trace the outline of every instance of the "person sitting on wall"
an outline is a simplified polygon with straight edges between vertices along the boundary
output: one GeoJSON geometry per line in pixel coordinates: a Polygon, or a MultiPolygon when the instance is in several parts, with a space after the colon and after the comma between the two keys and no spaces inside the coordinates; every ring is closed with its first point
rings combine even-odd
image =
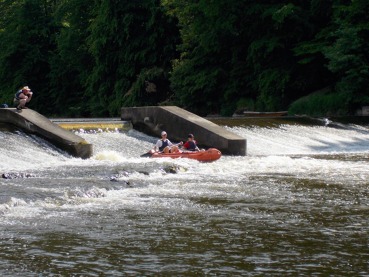
{"type": "Polygon", "coordinates": [[[27,109],[26,104],[27,103],[31,101],[33,93],[29,87],[28,86],[24,86],[23,88],[18,91],[17,92],[15,95],[14,100],[13,100],[17,110],[26,109],[27,109]]]}
{"type": "Polygon", "coordinates": [[[194,140],[194,135],[192,134],[188,134],[188,140],[184,143],[183,148],[188,151],[200,151],[200,150],[197,145],[195,138],[194,140]]]}
{"type": "Polygon", "coordinates": [[[165,153],[178,153],[179,151],[178,145],[182,145],[183,143],[184,142],[177,143],[179,144],[174,144],[168,139],[167,138],[167,133],[164,131],[162,131],[161,134],[161,139],[158,140],[153,149],[155,152],[158,151],[165,153]]]}

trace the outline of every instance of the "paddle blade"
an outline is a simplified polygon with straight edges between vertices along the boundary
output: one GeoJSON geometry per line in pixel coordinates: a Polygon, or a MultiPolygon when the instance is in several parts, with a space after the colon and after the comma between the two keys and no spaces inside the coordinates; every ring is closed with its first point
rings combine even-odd
{"type": "Polygon", "coordinates": [[[150,150],[150,151],[139,156],[142,157],[151,157],[153,155],[154,151],[152,150],[150,150]]]}

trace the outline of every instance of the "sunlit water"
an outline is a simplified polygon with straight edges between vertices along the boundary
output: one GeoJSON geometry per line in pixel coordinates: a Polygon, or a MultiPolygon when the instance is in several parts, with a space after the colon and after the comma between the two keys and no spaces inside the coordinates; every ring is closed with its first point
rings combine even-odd
{"type": "Polygon", "coordinates": [[[285,124],[272,127],[244,126],[223,127],[247,139],[247,156],[224,156],[214,163],[200,163],[194,160],[180,159],[175,160],[140,158],[157,140],[134,130],[127,132],[77,133],[94,145],[94,157],[86,160],[71,157],[38,137],[17,131],[0,130],[0,173],[19,178],[0,179],[0,276],[11,276],[230,276],[369,276],[369,180],[369,131],[367,126],[346,125],[341,128],[285,124]],[[178,173],[168,173],[168,168],[175,168],[178,173]]]}

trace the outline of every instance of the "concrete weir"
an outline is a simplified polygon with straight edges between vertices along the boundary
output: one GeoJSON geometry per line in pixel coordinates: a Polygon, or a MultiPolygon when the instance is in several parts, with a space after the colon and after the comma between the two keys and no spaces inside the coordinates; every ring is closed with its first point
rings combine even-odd
{"type": "Polygon", "coordinates": [[[92,131],[90,130],[99,131],[127,131],[133,128],[132,127],[131,123],[123,121],[119,118],[57,118],[55,119],[51,119],[51,121],[57,124],[64,129],[71,131],[79,131],[82,129],[85,131],[92,131]]]}
{"type": "Polygon", "coordinates": [[[219,149],[223,154],[245,156],[246,154],[246,139],[226,130],[226,129],[201,117],[175,106],[150,106],[146,107],[141,107],[121,108],[121,119],[124,120],[131,121],[134,128],[147,134],[160,137],[161,130],[168,132],[168,136],[171,141],[183,141],[187,140],[187,134],[193,133],[198,143],[201,147],[213,147],[219,149]]]}
{"type": "Polygon", "coordinates": [[[33,110],[29,109],[25,109],[19,112],[14,108],[2,108],[0,111],[0,122],[11,124],[30,133],[35,133],[48,140],[55,145],[71,154],[71,155],[85,159],[91,157],[93,153],[93,146],[87,142],[82,138],[69,131],[62,128],[45,117],[33,110]]]}

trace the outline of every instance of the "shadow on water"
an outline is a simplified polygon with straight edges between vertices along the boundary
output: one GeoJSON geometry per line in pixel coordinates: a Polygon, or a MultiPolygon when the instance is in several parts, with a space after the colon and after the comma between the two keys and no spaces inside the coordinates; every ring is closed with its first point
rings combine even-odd
{"type": "Polygon", "coordinates": [[[19,129],[17,128],[13,125],[12,124],[0,123],[0,131],[4,132],[6,131],[13,132],[19,129]]]}
{"type": "Polygon", "coordinates": [[[337,141],[332,141],[326,140],[319,138],[318,140],[318,138],[314,140],[318,142],[322,145],[318,146],[319,145],[310,146],[311,149],[315,151],[321,152],[325,152],[334,150],[335,151],[344,152],[346,151],[351,152],[356,148],[359,150],[361,150],[363,146],[368,146],[368,140],[356,138],[351,140],[352,141],[343,141],[345,140],[337,141]]]}

